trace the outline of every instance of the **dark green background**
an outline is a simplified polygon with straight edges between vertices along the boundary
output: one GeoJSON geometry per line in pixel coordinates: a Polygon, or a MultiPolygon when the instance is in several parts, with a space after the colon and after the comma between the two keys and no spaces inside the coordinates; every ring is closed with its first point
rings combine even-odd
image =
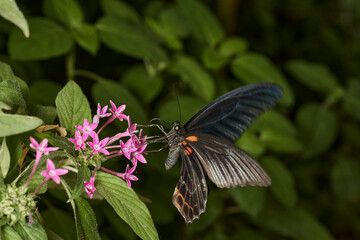
{"type": "MultiPolygon", "coordinates": [[[[359,156],[360,142],[360,2],[356,0],[282,0],[154,1],[120,1],[112,0],[94,1],[51,0],[37,1],[16,1],[30,24],[30,38],[26,39],[19,29],[4,19],[0,19],[0,61],[10,64],[15,74],[27,82],[30,88],[30,101],[34,104],[54,107],[56,94],[71,78],[76,81],[87,96],[94,114],[97,103],[107,104],[111,100],[118,104],[127,103],[127,112],[135,122],[146,123],[155,116],[170,122],[180,119],[174,89],[178,92],[181,106],[182,123],[212,100],[228,91],[248,83],[270,81],[280,84],[285,90],[284,96],[276,108],[256,121],[237,143],[257,159],[273,179],[273,185],[269,188],[250,187],[231,189],[219,189],[209,182],[210,190],[206,213],[187,226],[170,200],[179,176],[179,164],[167,173],[163,165],[168,150],[147,155],[148,164],[138,166],[136,174],[140,180],[132,185],[148,206],[161,239],[360,239],[360,160],[359,156]]],[[[73,239],[75,235],[71,211],[56,191],[40,199],[40,210],[47,226],[66,239],[73,239]],[[54,214],[63,221],[54,221],[54,214]]],[[[105,239],[136,239],[135,235],[104,201],[90,200],[98,220],[100,235],[105,239]]],[[[108,161],[109,168],[123,170],[126,159],[108,161]]],[[[49,115],[31,112],[31,107],[28,114],[40,116],[50,125],[58,121],[49,115]]],[[[124,130],[124,125],[112,125],[112,134],[124,130]]],[[[51,113],[55,108],[46,108],[51,113]]],[[[147,134],[160,134],[154,131],[147,134]]]]}

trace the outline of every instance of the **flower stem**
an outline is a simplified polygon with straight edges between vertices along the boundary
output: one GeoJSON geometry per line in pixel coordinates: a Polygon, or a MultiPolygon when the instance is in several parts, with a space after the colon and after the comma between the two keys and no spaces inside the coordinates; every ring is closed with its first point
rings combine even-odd
{"type": "Polygon", "coordinates": [[[32,199],[34,196],[40,189],[49,179],[45,178],[44,180],[37,188],[31,196],[32,199]]]}

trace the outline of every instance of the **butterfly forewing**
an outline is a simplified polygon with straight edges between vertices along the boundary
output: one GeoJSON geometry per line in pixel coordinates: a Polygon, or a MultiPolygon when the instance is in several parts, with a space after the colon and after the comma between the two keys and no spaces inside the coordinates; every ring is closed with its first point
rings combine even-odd
{"type": "Polygon", "coordinates": [[[201,133],[196,134],[190,134],[185,137],[187,144],[192,150],[192,154],[191,156],[196,155],[196,160],[200,161],[204,169],[208,176],[218,187],[225,188],[240,186],[268,186],[271,184],[271,180],[267,174],[257,162],[253,160],[250,156],[230,142],[212,135],[201,133]]]}
{"type": "Polygon", "coordinates": [[[172,201],[179,211],[184,218],[187,223],[192,222],[195,218],[199,218],[200,214],[205,211],[208,191],[204,173],[201,165],[196,155],[190,153],[186,146],[182,151],[181,155],[183,160],[182,163],[179,182],[177,184],[174,192],[172,201]]]}

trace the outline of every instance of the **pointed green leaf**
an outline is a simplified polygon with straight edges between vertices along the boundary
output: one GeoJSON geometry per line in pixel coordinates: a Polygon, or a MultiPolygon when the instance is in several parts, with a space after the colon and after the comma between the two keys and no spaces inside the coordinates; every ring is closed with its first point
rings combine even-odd
{"type": "Polygon", "coordinates": [[[75,125],[82,125],[85,118],[91,123],[92,120],[90,107],[88,101],[86,97],[83,93],[80,87],[73,81],[69,81],[66,85],[58,94],[56,98],[56,106],[61,126],[66,128],[69,136],[74,136],[75,130],[75,125]]]}
{"type": "Polygon", "coordinates": [[[84,181],[89,181],[90,177],[90,172],[88,168],[84,166],[80,166],[78,169],[77,178],[76,183],[72,192],[71,198],[66,202],[69,202],[80,196],[84,191],[84,181]]]}
{"type": "Polygon", "coordinates": [[[262,209],[264,205],[266,195],[266,191],[264,187],[252,186],[247,186],[249,187],[233,188],[232,188],[228,190],[235,201],[244,211],[250,215],[250,216],[255,217],[259,214],[262,209]]]}
{"type": "Polygon", "coordinates": [[[25,222],[21,221],[17,222],[14,226],[14,227],[16,231],[21,237],[24,240],[40,240],[38,239],[46,240],[47,238],[46,232],[45,231],[41,225],[37,220],[38,219],[34,218],[34,224],[30,226],[25,222]]]}
{"type": "Polygon", "coordinates": [[[182,80],[188,83],[195,94],[197,94],[205,100],[208,101],[212,101],[215,93],[215,85],[214,80],[209,73],[206,72],[196,61],[196,60],[186,55],[178,54],[175,58],[174,62],[169,70],[171,72],[180,76],[182,80]]]}
{"type": "Polygon", "coordinates": [[[2,141],[2,143],[0,151],[0,168],[2,176],[5,180],[5,178],[9,170],[10,166],[10,162],[11,158],[10,157],[10,153],[6,143],[6,138],[4,137],[2,141]]]}
{"type": "Polygon", "coordinates": [[[128,223],[133,230],[140,238],[144,239],[159,239],[153,222],[149,212],[145,204],[141,201],[133,190],[134,189],[129,189],[127,185],[124,181],[117,177],[106,173],[101,172],[97,172],[96,179],[96,187],[99,192],[108,202],[112,206],[116,212],[122,219],[128,223]]]}
{"type": "Polygon", "coordinates": [[[273,157],[265,157],[262,161],[262,165],[272,180],[272,184],[269,188],[270,190],[281,203],[286,207],[290,208],[295,206],[297,199],[297,194],[294,179],[291,173],[285,166],[282,162],[277,159],[273,157]]]}
{"type": "Polygon", "coordinates": [[[95,55],[99,49],[100,43],[98,35],[93,25],[83,24],[81,25],[73,28],[72,30],[72,34],[77,44],[85,50],[89,52],[93,55],[95,55]]]}
{"type": "Polygon", "coordinates": [[[246,51],[248,47],[248,43],[245,39],[238,37],[228,37],[230,38],[226,38],[221,44],[219,49],[219,53],[224,56],[229,57],[233,55],[241,53],[246,51]]]}
{"type": "Polygon", "coordinates": [[[258,82],[271,82],[280,85],[283,89],[284,93],[282,98],[280,99],[280,103],[286,106],[292,105],[294,101],[294,95],[293,91],[288,82],[284,76],[280,71],[269,59],[262,55],[257,53],[247,53],[240,55],[232,62],[231,66],[231,70],[236,77],[240,79],[244,82],[248,84],[258,82]]]}
{"type": "Polygon", "coordinates": [[[42,60],[59,56],[63,55],[69,52],[72,47],[73,43],[70,34],[66,31],[58,24],[45,18],[28,18],[30,29],[31,34],[29,38],[25,38],[19,29],[13,29],[10,34],[8,45],[8,50],[10,55],[12,59],[27,61],[42,60]]]}
{"type": "Polygon", "coordinates": [[[76,230],[77,228],[78,239],[91,240],[101,240],[101,238],[98,231],[98,226],[96,221],[96,217],[91,207],[87,201],[81,198],[77,198],[75,199],[76,207],[75,216],[76,230]]]}
{"type": "Polygon", "coordinates": [[[139,23],[140,21],[140,17],[139,15],[132,6],[123,1],[113,0],[103,0],[100,2],[102,10],[103,11],[105,15],[110,16],[122,18],[130,22],[139,23]]]}
{"type": "Polygon", "coordinates": [[[48,0],[44,1],[44,9],[47,16],[56,20],[71,28],[80,26],[82,24],[83,20],[83,13],[77,0],[60,0],[62,1],[54,0],[48,0]]]}
{"type": "Polygon", "coordinates": [[[334,141],[336,137],[337,133],[337,119],[334,113],[328,109],[323,107],[316,103],[309,103],[302,106],[297,112],[296,116],[296,120],[299,130],[299,134],[304,146],[304,156],[309,158],[314,157],[319,155],[328,149],[334,141]]]}
{"type": "Polygon", "coordinates": [[[327,66],[317,63],[313,63],[307,62],[303,60],[293,60],[287,63],[287,68],[292,75],[299,81],[311,89],[315,91],[321,92],[326,94],[330,94],[337,90],[340,86],[334,74],[330,72],[327,66]]]}
{"type": "Polygon", "coordinates": [[[8,20],[13,23],[21,29],[25,37],[29,37],[29,27],[27,22],[23,14],[18,7],[15,1],[16,0],[1,0],[0,3],[0,15],[4,18],[8,20]]]}
{"type": "Polygon", "coordinates": [[[176,3],[179,10],[182,15],[183,15],[183,19],[192,33],[192,34],[197,40],[208,43],[212,47],[216,45],[224,36],[224,31],[221,25],[216,17],[212,13],[208,8],[202,1],[194,0],[177,0],[176,3]]]}

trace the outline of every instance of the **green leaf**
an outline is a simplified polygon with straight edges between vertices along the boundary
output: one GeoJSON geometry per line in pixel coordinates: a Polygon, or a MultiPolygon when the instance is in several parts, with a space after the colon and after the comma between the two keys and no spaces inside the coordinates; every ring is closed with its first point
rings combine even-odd
{"type": "Polygon", "coordinates": [[[304,148],[303,147],[302,143],[296,138],[269,128],[268,128],[261,130],[260,137],[260,141],[264,143],[270,149],[278,152],[285,153],[295,153],[300,151],[304,148]]]}
{"type": "Polygon", "coordinates": [[[226,38],[221,44],[219,50],[219,52],[222,56],[229,57],[233,55],[245,52],[248,48],[248,43],[245,39],[238,37],[228,37],[230,38],[226,38]]]}
{"type": "Polygon", "coordinates": [[[80,166],[78,169],[77,178],[76,183],[72,192],[72,194],[70,198],[67,202],[71,202],[72,201],[76,198],[80,196],[84,191],[84,181],[88,181],[90,177],[90,172],[88,168],[84,166],[80,166]]]}
{"type": "Polygon", "coordinates": [[[6,240],[22,240],[22,239],[16,231],[11,227],[7,225],[6,225],[2,227],[1,226],[1,230],[3,234],[3,239],[6,240]]]}
{"type": "Polygon", "coordinates": [[[262,161],[262,165],[270,177],[272,181],[270,188],[270,190],[274,195],[285,207],[290,208],[295,206],[297,199],[297,194],[294,179],[291,173],[282,162],[277,159],[273,157],[265,157],[262,161]]]}
{"type": "Polygon", "coordinates": [[[17,134],[29,131],[34,129],[41,125],[43,123],[42,120],[36,117],[20,115],[12,114],[1,114],[0,112],[0,137],[3,137],[17,134]]]}
{"type": "Polygon", "coordinates": [[[83,24],[73,28],[71,32],[77,44],[85,50],[89,52],[93,55],[96,55],[100,45],[99,37],[98,36],[94,26],[86,24],[83,24]]]}
{"type": "Polygon", "coordinates": [[[42,239],[46,240],[47,238],[46,232],[45,231],[42,227],[40,223],[38,222],[36,218],[34,218],[34,224],[30,226],[25,222],[21,221],[17,222],[14,226],[14,227],[16,231],[21,237],[24,240],[37,240],[42,239]]]}
{"type": "Polygon", "coordinates": [[[334,240],[334,238],[330,233],[315,217],[305,210],[301,208],[297,208],[291,209],[286,210],[278,207],[271,206],[267,206],[257,218],[257,222],[261,225],[278,233],[296,240],[320,240],[334,240]]]}
{"type": "Polygon", "coordinates": [[[61,85],[55,82],[51,81],[36,81],[30,86],[30,90],[31,98],[32,102],[44,105],[48,105],[52,106],[56,104],[55,103],[56,96],[61,89],[62,87],[61,85]]]}
{"type": "Polygon", "coordinates": [[[177,37],[184,37],[189,34],[189,30],[184,22],[184,20],[182,16],[178,10],[175,6],[169,5],[171,6],[167,6],[164,10],[160,12],[160,14],[157,13],[156,16],[159,16],[159,21],[161,25],[165,30],[167,32],[177,37]]]}
{"type": "Polygon", "coordinates": [[[16,105],[20,106],[20,110],[16,111],[19,113],[26,114],[27,110],[27,106],[24,98],[23,97],[19,86],[18,83],[12,80],[6,80],[8,81],[4,81],[0,82],[0,101],[1,101],[11,106],[16,105]]]}
{"type": "Polygon", "coordinates": [[[59,56],[63,55],[69,52],[73,46],[73,42],[69,33],[65,31],[62,27],[55,23],[47,19],[38,17],[38,18],[28,18],[30,29],[31,34],[29,38],[25,38],[23,34],[17,29],[13,29],[10,34],[8,46],[8,50],[11,57],[16,60],[31,61],[42,60],[59,56]]]}
{"type": "Polygon", "coordinates": [[[17,82],[20,87],[24,99],[27,99],[29,96],[29,89],[26,82],[16,76],[15,75],[8,64],[1,62],[0,63],[0,82],[10,80],[17,82]]]}
{"type": "Polygon", "coordinates": [[[358,120],[360,120],[360,80],[354,79],[353,79],[348,82],[344,97],[342,106],[345,111],[350,115],[354,117],[358,120]]]}
{"type": "Polygon", "coordinates": [[[52,106],[43,106],[35,104],[30,104],[29,107],[29,113],[34,116],[40,118],[44,123],[44,125],[51,125],[55,124],[55,120],[57,116],[56,108],[52,106]]]}
{"type": "Polygon", "coordinates": [[[236,145],[245,151],[253,157],[256,158],[260,157],[266,151],[266,147],[265,144],[261,141],[260,140],[253,131],[249,131],[249,130],[244,132],[238,141],[236,141],[236,145]]]}
{"type": "Polygon", "coordinates": [[[334,74],[331,73],[327,66],[322,64],[316,63],[312,63],[302,60],[293,60],[288,62],[286,66],[288,70],[297,80],[305,85],[311,89],[325,94],[330,94],[337,90],[340,86],[334,74]]]}
{"type": "Polygon", "coordinates": [[[42,216],[45,222],[46,227],[52,230],[57,234],[63,238],[66,239],[76,239],[76,231],[74,223],[74,218],[66,212],[62,210],[54,208],[50,208],[43,211],[41,212],[41,216],[42,216]]]}
{"type": "Polygon", "coordinates": [[[228,57],[223,55],[217,50],[213,48],[205,48],[202,53],[202,61],[204,64],[206,68],[211,69],[217,70],[221,68],[227,63],[228,59],[228,57]]]}
{"type": "Polygon", "coordinates": [[[192,58],[186,55],[178,54],[175,58],[174,62],[169,70],[171,73],[179,75],[182,79],[184,81],[188,83],[195,94],[197,94],[205,100],[208,101],[213,100],[215,92],[215,85],[214,80],[209,73],[202,69],[202,67],[192,58]]]}
{"type": "Polygon", "coordinates": [[[350,159],[347,157],[341,156],[337,156],[336,161],[332,167],[331,176],[331,180],[333,192],[336,194],[338,200],[343,204],[353,203],[356,204],[360,201],[360,185],[358,184],[360,181],[360,165],[357,159],[350,159]]]}
{"type": "Polygon", "coordinates": [[[71,28],[80,26],[82,24],[83,20],[83,13],[80,7],[80,6],[76,0],[60,0],[62,1],[54,0],[45,0],[44,3],[44,7],[45,13],[49,18],[53,18],[71,28]]]}
{"type": "Polygon", "coordinates": [[[217,19],[203,2],[196,0],[177,0],[176,3],[178,8],[180,12],[183,16],[183,19],[192,33],[194,38],[200,41],[208,43],[212,47],[216,45],[224,36],[224,31],[222,27],[217,19]]]}
{"type": "Polygon", "coordinates": [[[300,138],[302,141],[304,146],[304,150],[303,155],[308,158],[317,156],[324,152],[331,146],[335,139],[337,135],[337,119],[334,113],[328,109],[323,107],[316,103],[309,103],[300,107],[296,114],[296,122],[298,126],[300,138]]]}
{"type": "Polygon", "coordinates": [[[143,102],[149,103],[157,97],[161,90],[163,85],[163,79],[159,76],[155,77],[151,77],[147,74],[146,70],[143,65],[135,65],[127,70],[122,77],[121,82],[128,88],[135,93],[136,93],[139,98],[142,98],[143,102]]]}
{"type": "Polygon", "coordinates": [[[102,10],[103,11],[105,15],[115,17],[121,18],[130,22],[137,23],[141,22],[140,21],[140,17],[139,15],[132,6],[123,1],[113,0],[102,0],[100,2],[102,10]]]}
{"type": "Polygon", "coordinates": [[[9,151],[11,159],[10,163],[9,174],[17,165],[18,161],[20,158],[22,154],[22,147],[23,139],[21,135],[12,135],[14,136],[10,136],[6,137],[6,141],[9,151]]]}
{"type": "Polygon", "coordinates": [[[244,211],[250,215],[250,216],[255,217],[259,214],[263,207],[265,202],[266,192],[264,187],[252,186],[247,186],[249,187],[233,188],[232,188],[228,190],[235,201],[244,211]]]}
{"type": "Polygon", "coordinates": [[[130,226],[139,237],[143,239],[159,239],[151,217],[149,212],[145,204],[141,201],[133,190],[128,188],[127,184],[124,181],[117,177],[106,173],[97,172],[96,179],[96,187],[99,192],[108,202],[114,209],[119,216],[130,225],[130,226]]]}
{"type": "Polygon", "coordinates": [[[97,22],[96,27],[99,30],[101,38],[104,44],[110,48],[116,51],[130,56],[135,58],[144,59],[149,59],[154,60],[158,62],[167,62],[167,57],[166,53],[159,44],[157,39],[149,29],[142,25],[138,24],[132,24],[128,23],[121,19],[108,16],[103,17],[97,22]]]}
{"type": "Polygon", "coordinates": [[[179,109],[177,99],[172,99],[167,101],[160,107],[159,111],[159,115],[160,119],[170,123],[181,120],[180,119],[180,112],[178,111],[181,111],[181,119],[184,124],[187,120],[188,120],[200,110],[204,107],[206,103],[202,100],[194,97],[186,96],[180,96],[179,99],[181,109],[179,109]]]}
{"type": "Polygon", "coordinates": [[[76,207],[75,220],[77,232],[78,239],[94,240],[99,239],[97,240],[101,240],[101,238],[98,231],[98,225],[97,227],[96,217],[91,207],[87,201],[81,198],[77,198],[75,199],[76,207]]]}
{"type": "Polygon", "coordinates": [[[108,222],[110,223],[114,230],[116,230],[120,235],[121,233],[122,237],[121,239],[133,240],[137,239],[137,235],[133,232],[129,225],[120,218],[117,214],[110,206],[105,206],[107,207],[102,207],[103,212],[108,222]]]}
{"type": "Polygon", "coordinates": [[[0,168],[2,176],[2,178],[6,179],[5,178],[9,170],[10,166],[10,162],[11,158],[10,157],[10,153],[6,143],[6,138],[4,137],[2,141],[2,143],[0,151],[0,168]]]}
{"type": "Polygon", "coordinates": [[[1,0],[0,3],[0,15],[4,18],[8,20],[20,28],[25,36],[25,37],[29,37],[29,27],[27,22],[23,14],[18,7],[15,1],[16,0],[1,0]]]}
{"type": "Polygon", "coordinates": [[[286,106],[291,106],[294,101],[294,94],[292,89],[283,75],[273,64],[269,59],[262,55],[257,53],[247,53],[240,55],[232,62],[231,66],[231,70],[236,77],[240,79],[247,84],[259,82],[271,82],[280,85],[283,89],[284,93],[282,98],[280,99],[280,103],[286,106]]]}
{"type": "Polygon", "coordinates": [[[75,130],[75,125],[82,125],[84,119],[88,119],[90,124],[92,120],[90,107],[88,101],[78,85],[73,81],[69,81],[65,86],[58,94],[56,98],[56,106],[61,126],[66,128],[68,132],[68,136],[74,136],[75,130]]]}
{"type": "Polygon", "coordinates": [[[118,106],[125,104],[127,107],[125,111],[125,114],[130,116],[133,122],[138,122],[143,123],[147,122],[147,117],[141,105],[137,99],[122,85],[113,81],[102,81],[93,85],[92,90],[92,96],[95,102],[101,103],[101,106],[108,105],[110,100],[111,100],[118,106]]]}

